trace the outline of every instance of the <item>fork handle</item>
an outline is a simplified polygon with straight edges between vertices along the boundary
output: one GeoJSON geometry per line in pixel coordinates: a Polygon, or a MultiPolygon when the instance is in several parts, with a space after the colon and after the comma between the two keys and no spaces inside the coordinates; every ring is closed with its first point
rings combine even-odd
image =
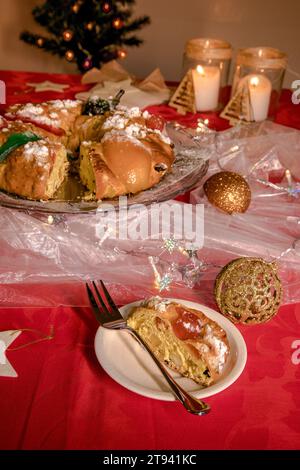
{"type": "Polygon", "coordinates": [[[197,415],[202,415],[207,414],[210,410],[210,406],[204,402],[195,398],[183,389],[180,386],[173,378],[169,373],[165,367],[158,359],[138,333],[129,327],[124,328],[128,330],[147,351],[161,372],[168,383],[170,387],[175,398],[181,402],[188,412],[197,415]]]}

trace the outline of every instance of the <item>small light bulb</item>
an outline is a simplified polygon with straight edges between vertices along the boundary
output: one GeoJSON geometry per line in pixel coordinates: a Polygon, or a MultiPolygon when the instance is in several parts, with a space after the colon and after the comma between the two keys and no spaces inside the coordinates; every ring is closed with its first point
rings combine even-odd
{"type": "Polygon", "coordinates": [[[86,24],[85,27],[87,30],[92,31],[94,27],[94,23],[92,22],[90,22],[86,24]]]}
{"type": "Polygon", "coordinates": [[[105,2],[102,7],[103,12],[108,13],[111,9],[111,5],[107,2],[105,2]]]}
{"type": "Polygon", "coordinates": [[[73,32],[69,30],[67,30],[63,32],[63,39],[68,42],[68,41],[72,40],[73,36],[73,32]]]}
{"type": "Polygon", "coordinates": [[[74,58],[74,52],[70,50],[69,50],[65,53],[65,57],[68,61],[72,61],[74,58]]]}
{"type": "Polygon", "coordinates": [[[38,38],[36,42],[39,47],[42,47],[44,44],[44,39],[42,38],[38,38]]]}
{"type": "Polygon", "coordinates": [[[80,7],[78,3],[76,3],[72,6],[72,10],[74,14],[75,13],[77,14],[79,10],[80,7]]]}
{"type": "Polygon", "coordinates": [[[122,28],[123,24],[123,21],[119,18],[115,18],[117,19],[113,20],[113,24],[112,22],[114,28],[117,29],[118,29],[122,28]]]}
{"type": "Polygon", "coordinates": [[[121,50],[119,50],[118,53],[118,57],[121,59],[125,59],[127,56],[127,52],[123,49],[121,50]]]}
{"type": "Polygon", "coordinates": [[[88,70],[89,69],[92,67],[92,59],[90,58],[86,58],[83,63],[82,65],[84,69],[88,70]]]}

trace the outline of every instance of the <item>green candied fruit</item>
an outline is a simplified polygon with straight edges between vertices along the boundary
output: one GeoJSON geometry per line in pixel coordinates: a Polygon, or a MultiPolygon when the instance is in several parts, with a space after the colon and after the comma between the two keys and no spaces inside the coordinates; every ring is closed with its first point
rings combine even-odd
{"type": "Polygon", "coordinates": [[[91,116],[98,115],[102,115],[115,109],[119,105],[121,99],[125,92],[123,89],[120,89],[116,95],[116,96],[107,100],[95,96],[88,99],[83,108],[82,114],[91,116]]]}
{"type": "Polygon", "coordinates": [[[103,115],[111,110],[111,106],[110,101],[99,98],[90,98],[85,104],[83,110],[83,115],[87,115],[91,116],[98,115],[103,115]]]}

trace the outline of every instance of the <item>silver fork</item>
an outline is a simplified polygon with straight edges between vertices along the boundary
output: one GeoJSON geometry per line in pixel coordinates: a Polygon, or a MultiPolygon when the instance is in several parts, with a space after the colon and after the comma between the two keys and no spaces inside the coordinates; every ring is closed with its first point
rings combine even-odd
{"type": "Polygon", "coordinates": [[[126,330],[137,339],[140,344],[144,347],[160,370],[168,383],[175,398],[180,401],[189,412],[198,415],[204,415],[210,411],[210,406],[202,401],[195,398],[179,386],[179,385],[169,373],[163,364],[158,359],[138,333],[128,326],[126,320],[123,318],[102,281],[100,281],[102,289],[102,294],[94,281],[88,281],[86,286],[90,302],[94,313],[97,320],[104,328],[116,330],[126,330]]]}

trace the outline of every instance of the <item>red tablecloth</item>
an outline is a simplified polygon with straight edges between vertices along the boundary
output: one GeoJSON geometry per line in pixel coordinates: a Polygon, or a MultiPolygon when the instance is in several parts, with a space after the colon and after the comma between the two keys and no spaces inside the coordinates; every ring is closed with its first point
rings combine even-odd
{"type": "MultiPolygon", "coordinates": [[[[55,338],[6,353],[9,359],[19,374],[18,378],[0,378],[0,449],[300,449],[300,354],[293,348],[296,340],[300,341],[300,304],[281,308],[279,314],[268,324],[241,328],[248,347],[248,361],[242,376],[231,387],[207,400],[212,407],[212,413],[202,418],[189,415],[178,403],[156,401],[136,395],[117,384],[102,370],[96,359],[93,347],[94,336],[98,326],[89,309],[62,308],[48,309],[0,309],[0,330],[23,329],[34,329],[47,336],[52,326],[55,338]]],[[[9,102],[38,101],[59,97],[53,92],[29,94],[25,82],[49,80],[71,84],[70,88],[62,97],[72,97],[74,93],[83,89],[78,76],[52,75],[25,73],[0,72],[0,79],[7,81],[9,102]]],[[[291,104],[290,93],[285,91],[275,121],[300,128],[300,108],[291,104]]],[[[23,332],[11,347],[16,348],[37,339],[37,333],[23,332]]],[[[172,120],[176,114],[167,107],[160,107],[159,112],[172,120]]],[[[216,127],[225,124],[213,117],[216,127]]],[[[193,116],[186,116],[186,120],[191,122],[193,116]]]]}

